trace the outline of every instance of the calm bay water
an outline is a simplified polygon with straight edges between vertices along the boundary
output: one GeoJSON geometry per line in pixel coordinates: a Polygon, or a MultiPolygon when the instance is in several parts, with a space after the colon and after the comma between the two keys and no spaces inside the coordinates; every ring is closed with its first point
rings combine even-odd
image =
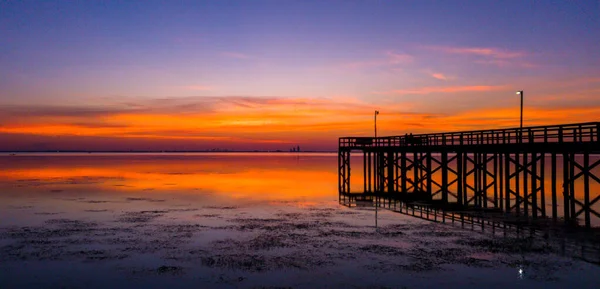
{"type": "Polygon", "coordinates": [[[408,288],[443,286],[451,288],[492,287],[563,288],[568,285],[594,289],[600,272],[597,266],[563,256],[550,244],[496,236],[429,222],[386,211],[379,212],[379,231],[374,228],[374,213],[371,208],[349,209],[338,205],[337,184],[337,154],[228,154],[30,154],[0,156],[0,246],[0,288],[82,288],[109,288],[131,286],[187,288],[191,287],[250,288],[276,286],[300,288],[329,287],[379,287],[408,288]]]}

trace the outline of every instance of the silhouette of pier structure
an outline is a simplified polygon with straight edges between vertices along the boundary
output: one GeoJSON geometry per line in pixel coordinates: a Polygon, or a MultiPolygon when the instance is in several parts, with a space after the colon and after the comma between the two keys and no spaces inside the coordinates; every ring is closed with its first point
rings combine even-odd
{"type": "Polygon", "coordinates": [[[351,199],[367,201],[378,200],[406,208],[415,207],[474,215],[484,213],[488,217],[501,218],[506,221],[542,224],[563,222],[577,225],[581,219],[586,229],[600,225],[600,135],[600,122],[487,130],[378,137],[339,137],[338,167],[340,203],[351,199]],[[362,188],[357,191],[351,191],[351,160],[357,161],[357,153],[363,156],[358,165],[362,167],[362,188]]]}

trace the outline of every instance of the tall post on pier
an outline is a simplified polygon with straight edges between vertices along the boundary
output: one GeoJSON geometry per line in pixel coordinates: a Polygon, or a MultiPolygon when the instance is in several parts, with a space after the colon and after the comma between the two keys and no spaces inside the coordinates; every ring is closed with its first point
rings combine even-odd
{"type": "Polygon", "coordinates": [[[515,92],[518,95],[520,95],[520,125],[519,138],[518,143],[522,143],[523,131],[523,99],[524,95],[523,90],[515,92]]]}
{"type": "MultiPolygon", "coordinates": [[[[378,227],[378,192],[380,189],[379,185],[376,190],[375,199],[375,219],[376,231],[378,227]]],[[[374,138],[375,146],[377,146],[377,116],[379,113],[379,111],[375,110],[374,117],[374,138]]],[[[376,183],[380,182],[379,181],[379,175],[377,172],[376,177],[376,183]]],[[[381,164],[377,163],[376,170],[379,171],[379,167],[377,167],[381,164]]],[[[378,157],[378,155],[380,154],[376,153],[378,157]]]]}

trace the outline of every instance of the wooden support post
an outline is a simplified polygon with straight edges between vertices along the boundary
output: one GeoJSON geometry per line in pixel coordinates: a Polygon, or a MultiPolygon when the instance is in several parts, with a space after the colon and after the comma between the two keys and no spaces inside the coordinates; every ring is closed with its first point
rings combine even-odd
{"type": "MultiPolygon", "coordinates": [[[[456,160],[457,166],[457,202],[460,206],[464,205],[463,196],[464,185],[463,184],[464,177],[463,166],[463,152],[457,152],[456,160]]],[[[462,143],[462,139],[461,137],[461,141],[462,143]]]]}
{"type": "Polygon", "coordinates": [[[510,196],[511,192],[510,183],[510,153],[506,153],[505,156],[505,168],[504,166],[505,172],[504,180],[505,182],[505,207],[504,211],[509,214],[511,209],[510,202],[510,196]]]}
{"type": "Polygon", "coordinates": [[[418,160],[419,168],[419,192],[423,192],[427,189],[424,188],[426,179],[424,179],[425,175],[425,170],[424,166],[425,166],[423,162],[424,158],[423,156],[423,152],[419,152],[418,156],[419,162],[418,160]]]}
{"type": "Polygon", "coordinates": [[[374,156],[375,162],[375,176],[374,180],[375,184],[375,192],[376,194],[380,193],[381,189],[380,182],[380,169],[381,171],[380,165],[381,167],[380,158],[380,154],[382,154],[378,151],[376,152],[375,153],[375,158],[374,156]]]}
{"type": "Polygon", "coordinates": [[[407,164],[406,159],[407,161],[407,155],[406,151],[403,150],[401,153],[400,163],[401,175],[402,175],[401,182],[401,191],[403,194],[407,193],[407,179],[408,175],[407,168],[407,164]]]}
{"type": "Polygon", "coordinates": [[[584,160],[583,169],[585,170],[583,175],[584,179],[584,208],[583,208],[585,219],[585,228],[591,228],[590,210],[591,212],[590,201],[590,185],[589,176],[591,172],[589,162],[589,153],[585,152],[583,156],[583,162],[584,160]]]}
{"type": "MultiPolygon", "coordinates": [[[[494,180],[493,178],[494,186],[494,208],[498,210],[499,206],[497,206],[503,202],[497,197],[502,196],[502,193],[498,194],[498,180],[500,179],[501,180],[502,178],[498,178],[498,158],[500,154],[498,153],[494,153],[494,180]]],[[[502,170],[499,171],[502,172],[502,170]]]]}
{"type": "Polygon", "coordinates": [[[570,194],[570,207],[571,219],[575,221],[576,219],[576,212],[575,208],[576,204],[575,199],[575,161],[576,163],[575,154],[571,153],[569,157],[570,165],[569,173],[570,173],[569,179],[570,181],[570,190],[569,188],[570,194]]]}
{"type": "Polygon", "coordinates": [[[368,158],[367,162],[368,168],[368,189],[369,193],[371,193],[373,192],[372,183],[372,154],[371,152],[367,152],[367,156],[368,158]]]}
{"type": "MultiPolygon", "coordinates": [[[[481,197],[480,182],[479,176],[481,171],[481,169],[479,165],[480,163],[479,161],[480,153],[474,153],[473,156],[472,160],[473,166],[473,194],[474,206],[478,208],[481,207],[479,202],[481,197]]],[[[466,199],[468,199],[468,196],[466,196],[466,199]]]]}
{"type": "Polygon", "coordinates": [[[382,192],[386,191],[387,188],[386,187],[387,175],[386,177],[387,171],[387,161],[386,154],[385,152],[381,152],[380,157],[380,191],[382,192]]]}
{"type": "Polygon", "coordinates": [[[551,155],[551,178],[552,208],[552,219],[556,222],[558,217],[557,214],[557,209],[558,205],[557,200],[557,186],[556,182],[557,176],[556,177],[557,172],[556,155],[554,151],[551,155]]]}
{"type": "Polygon", "coordinates": [[[367,157],[366,152],[363,152],[363,183],[364,191],[366,194],[367,190],[367,157]]]}
{"type": "Polygon", "coordinates": [[[442,202],[445,204],[449,203],[448,202],[448,167],[449,167],[448,160],[448,154],[445,150],[441,155],[441,164],[442,180],[441,186],[442,202]]]}
{"type": "Polygon", "coordinates": [[[385,185],[386,163],[385,165],[386,158],[385,160],[385,154],[384,152],[380,152],[378,162],[379,160],[379,192],[383,192],[386,190],[385,185]]]}
{"type": "Polygon", "coordinates": [[[526,151],[523,155],[522,169],[523,175],[523,194],[524,200],[523,198],[524,213],[525,217],[529,217],[529,208],[530,204],[529,200],[530,198],[528,186],[528,179],[530,174],[528,172],[528,168],[530,163],[528,159],[528,154],[526,151]]]}
{"type": "Polygon", "coordinates": [[[498,162],[498,172],[497,176],[498,176],[495,181],[498,183],[499,191],[499,208],[503,210],[504,208],[504,165],[503,167],[504,161],[504,156],[501,152],[497,154],[498,162]]]}
{"type": "Polygon", "coordinates": [[[516,206],[516,215],[520,217],[520,208],[521,204],[520,195],[520,186],[521,188],[520,180],[520,176],[521,172],[519,171],[523,168],[521,166],[520,155],[519,153],[515,153],[515,192],[516,198],[515,202],[516,206]]]}
{"type": "Polygon", "coordinates": [[[563,153],[563,199],[564,217],[567,222],[571,219],[570,212],[570,198],[569,187],[570,189],[569,182],[569,174],[570,176],[569,169],[570,169],[568,155],[567,153],[563,153]]]}
{"type": "Polygon", "coordinates": [[[537,168],[537,153],[532,153],[531,156],[531,194],[532,202],[531,200],[532,208],[532,216],[535,220],[537,217],[539,208],[537,200],[537,179],[538,175],[537,168]]]}
{"type": "Polygon", "coordinates": [[[384,181],[385,181],[384,177],[385,173],[385,163],[384,152],[378,152],[378,192],[380,193],[384,191],[385,191],[384,181]]]}
{"type": "Polygon", "coordinates": [[[414,159],[413,160],[413,171],[414,175],[413,184],[413,191],[414,193],[418,192],[419,174],[419,172],[420,160],[419,160],[417,152],[414,152],[413,155],[414,159]]]}
{"type": "Polygon", "coordinates": [[[483,153],[483,156],[481,156],[482,161],[483,159],[481,174],[481,178],[482,182],[481,184],[481,188],[483,195],[483,207],[487,209],[488,197],[488,193],[487,189],[488,185],[487,183],[488,167],[488,162],[487,153],[483,153]]]}
{"type": "Polygon", "coordinates": [[[347,173],[347,183],[346,192],[349,193],[351,192],[351,169],[350,156],[351,152],[347,150],[346,155],[347,173]]]}
{"type": "Polygon", "coordinates": [[[387,175],[388,183],[388,194],[389,192],[391,197],[391,193],[395,192],[395,177],[394,170],[395,166],[394,153],[393,151],[388,151],[387,156],[387,163],[388,177],[387,175]]]}
{"type": "Polygon", "coordinates": [[[382,162],[382,156],[383,152],[379,152],[379,151],[374,153],[374,186],[376,187],[375,192],[380,192],[384,190],[381,185],[381,180],[382,168],[384,165],[382,162]]]}
{"type": "Polygon", "coordinates": [[[545,187],[545,160],[546,156],[544,152],[540,153],[540,170],[539,168],[540,181],[539,190],[541,211],[542,217],[546,217],[546,208],[545,187]]]}
{"type": "Polygon", "coordinates": [[[377,152],[373,152],[373,189],[375,193],[379,193],[379,151],[375,151],[377,152]]]}
{"type": "Polygon", "coordinates": [[[393,165],[395,169],[395,176],[394,180],[395,186],[395,192],[399,192],[400,190],[400,180],[399,182],[400,177],[399,162],[398,164],[400,154],[397,152],[395,152],[393,157],[394,159],[393,165]]]}
{"type": "Polygon", "coordinates": [[[427,192],[429,196],[429,198],[432,198],[433,191],[432,184],[432,154],[430,150],[429,150],[425,153],[426,159],[426,172],[427,176],[426,182],[427,192]]]}
{"type": "Polygon", "coordinates": [[[344,192],[342,188],[342,179],[344,171],[342,169],[342,158],[343,154],[342,150],[339,150],[338,153],[338,192],[342,193],[344,192]]]}

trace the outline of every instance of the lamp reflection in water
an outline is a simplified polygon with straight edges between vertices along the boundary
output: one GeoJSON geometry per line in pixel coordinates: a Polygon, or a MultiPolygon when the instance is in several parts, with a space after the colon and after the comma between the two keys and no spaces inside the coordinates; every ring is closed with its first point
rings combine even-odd
{"type": "Polygon", "coordinates": [[[519,266],[518,269],[518,279],[524,279],[524,271],[522,266],[519,266]]]}

